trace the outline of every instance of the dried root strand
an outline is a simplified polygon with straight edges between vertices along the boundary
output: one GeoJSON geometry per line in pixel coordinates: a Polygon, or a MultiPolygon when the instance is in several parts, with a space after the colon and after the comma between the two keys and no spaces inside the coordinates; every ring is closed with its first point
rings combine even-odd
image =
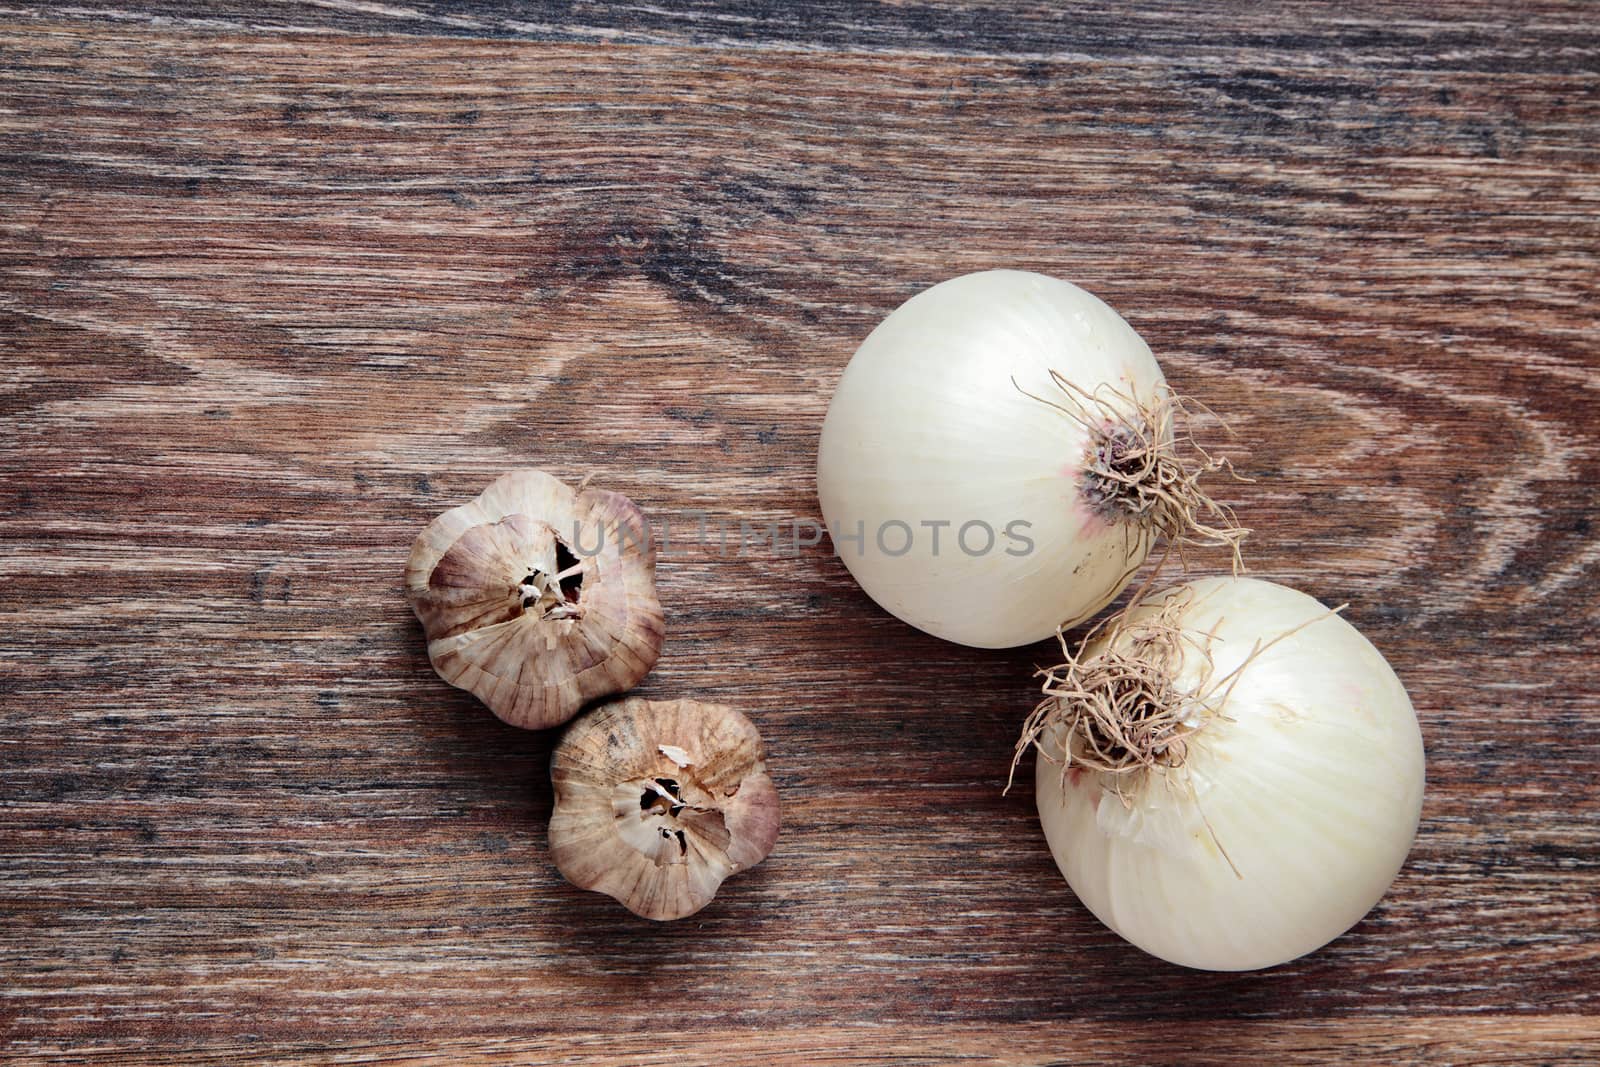
{"type": "Polygon", "coordinates": [[[1038,671],[1043,697],[1027,718],[1015,749],[1006,790],[1013,784],[1017,767],[1031,747],[1041,759],[1059,766],[1064,780],[1071,770],[1096,772],[1102,785],[1126,803],[1133,776],[1154,770],[1181,768],[1189,751],[1189,739],[1216,719],[1226,719],[1222,712],[1245,670],[1271,647],[1349,606],[1343,603],[1265,640],[1258,640],[1236,666],[1218,676],[1211,652],[1217,633],[1185,629],[1180,622],[1191,604],[1191,589],[1166,594],[1156,611],[1138,618],[1145,597],[1142,589],[1128,605],[1087,632],[1073,652],[1063,631],[1057,631],[1064,662],[1038,671]],[[1174,679],[1189,649],[1203,658],[1198,685],[1179,688],[1174,679]]]}
{"type": "Polygon", "coordinates": [[[1089,631],[1073,652],[1063,631],[1057,631],[1064,662],[1037,672],[1044,696],[1026,719],[1013,755],[1006,791],[1013,785],[1018,765],[1031,747],[1041,759],[1058,767],[1064,793],[1070,776],[1092,772],[1098,787],[1130,807],[1142,776],[1160,771],[1167,787],[1183,792],[1221,855],[1237,877],[1243,877],[1204,811],[1189,775],[1166,773],[1181,770],[1190,751],[1190,738],[1216,720],[1228,720],[1222,711],[1246,669],[1269,648],[1349,606],[1344,603],[1265,640],[1256,640],[1237,666],[1219,675],[1211,652],[1221,618],[1210,631],[1186,630],[1180,622],[1193,601],[1190,588],[1167,594],[1153,613],[1135,618],[1144,602],[1146,589],[1141,589],[1127,606],[1089,631]],[[1173,680],[1190,649],[1203,658],[1197,685],[1180,688],[1173,680]]]}
{"type": "Polygon", "coordinates": [[[1063,632],[1057,635],[1065,661],[1038,672],[1044,696],[1029,715],[1015,750],[1008,790],[1021,760],[1030,747],[1038,749],[1039,757],[1060,767],[1063,778],[1073,769],[1100,772],[1103,785],[1126,801],[1123,785],[1135,775],[1157,768],[1181,766],[1188,751],[1188,739],[1216,714],[1208,701],[1177,689],[1172,680],[1187,640],[1205,655],[1204,635],[1187,634],[1178,623],[1188,598],[1171,596],[1154,615],[1129,623],[1126,609],[1092,629],[1073,652],[1063,632]],[[1100,638],[1104,642],[1092,655],[1088,648],[1100,638]]]}
{"type": "Polygon", "coordinates": [[[1165,538],[1187,569],[1186,546],[1225,547],[1231,554],[1234,573],[1243,572],[1241,544],[1250,531],[1239,524],[1232,509],[1214,499],[1200,485],[1205,476],[1221,470],[1242,481],[1229,460],[1206,451],[1188,431],[1175,431],[1196,409],[1216,417],[1206,406],[1170,393],[1163,384],[1154,398],[1141,398],[1103,383],[1090,393],[1052,369],[1050,376],[1061,397],[1052,399],[1018,390],[1081,424],[1090,435],[1083,459],[1085,494],[1108,521],[1165,538]]]}

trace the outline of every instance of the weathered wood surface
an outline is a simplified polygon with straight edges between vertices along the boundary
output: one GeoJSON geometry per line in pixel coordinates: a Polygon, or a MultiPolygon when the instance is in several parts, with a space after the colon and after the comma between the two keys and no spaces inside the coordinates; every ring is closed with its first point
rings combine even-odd
{"type": "Polygon", "coordinates": [[[581,9],[564,5],[213,5],[153,2],[7,14],[0,30],[0,693],[0,1060],[22,1062],[644,1062],[1571,1062],[1600,1057],[1600,711],[1596,698],[1600,364],[1594,322],[1600,200],[1600,36],[1585,5],[1147,10],[1114,4],[1075,14],[955,4],[581,9]],[[1072,900],[1038,833],[1029,790],[998,794],[1043,647],[993,654],[941,645],[877,611],[824,549],[736,558],[678,543],[660,565],[668,649],[640,693],[738,702],[762,725],[787,813],[777,851],[691,922],[655,927],[562,883],[545,856],[550,737],[513,731],[433,676],[399,586],[410,538],[432,516],[518,464],[600,479],[668,522],[698,510],[734,523],[815,517],[813,450],[830,389],[859,338],[897,302],[941,277],[1000,264],[1047,270],[1107,297],[1149,338],[1177,386],[1230,416],[1244,483],[1225,491],[1254,528],[1253,569],[1349,609],[1411,687],[1429,751],[1429,789],[1416,851],[1390,894],[1355,931],[1305,960],[1264,973],[1216,977],[1164,966],[1121,943],[1072,900]]]}

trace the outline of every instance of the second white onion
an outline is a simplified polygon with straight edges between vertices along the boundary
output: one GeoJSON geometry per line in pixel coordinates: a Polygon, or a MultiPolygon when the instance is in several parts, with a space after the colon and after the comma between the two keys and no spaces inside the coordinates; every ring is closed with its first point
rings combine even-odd
{"type": "Polygon", "coordinates": [[[1152,955],[1197,969],[1240,970],[1271,966],[1315,950],[1360,920],[1391,884],[1407,854],[1419,821],[1425,759],[1417,720],[1404,688],[1383,657],[1354,627],[1310,597],[1281,585],[1252,579],[1199,580],[1150,599],[1108,622],[1068,663],[1053,671],[1025,738],[1039,745],[1036,803],[1052,852],[1076,895],[1106,925],[1152,955]]]}

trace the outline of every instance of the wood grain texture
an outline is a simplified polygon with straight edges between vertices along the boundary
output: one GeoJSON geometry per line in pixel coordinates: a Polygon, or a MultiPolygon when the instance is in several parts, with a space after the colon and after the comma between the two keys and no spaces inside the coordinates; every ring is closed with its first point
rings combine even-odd
{"type": "Polygon", "coordinates": [[[0,439],[0,1060],[29,1062],[651,1063],[1333,1062],[1516,1063],[1600,1061],[1600,689],[1593,676],[1600,554],[1596,255],[1600,250],[1600,36],[1585,6],[1148,7],[1103,4],[1068,15],[1029,5],[503,6],[190,5],[157,2],[9,13],[0,27],[0,439]],[[831,387],[860,337],[898,302],[944,276],[1004,264],[1075,279],[1111,302],[1149,339],[1176,386],[1229,416],[1244,482],[1225,492],[1253,528],[1252,570],[1338,603],[1389,657],[1414,696],[1431,762],[1420,839],[1393,890],[1354,931],[1309,958],[1261,974],[1197,975],[1145,958],[1094,922],[1055,873],[1026,790],[998,793],[1044,646],[1001,653],[954,648],[909,630],[867,602],[826,548],[736,556],[675,540],[659,567],[668,645],[639,695],[734,702],[762,727],[786,813],[776,851],[690,922],[652,926],[562,882],[546,856],[551,736],[514,731],[434,676],[400,586],[410,540],[429,519],[517,465],[598,479],[681,532],[699,510],[735,526],[815,517],[814,446],[831,387]]]}

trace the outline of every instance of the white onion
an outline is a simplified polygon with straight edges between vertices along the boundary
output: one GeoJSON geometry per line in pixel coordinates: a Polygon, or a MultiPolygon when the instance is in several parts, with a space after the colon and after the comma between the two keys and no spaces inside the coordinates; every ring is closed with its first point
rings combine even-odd
{"type": "Polygon", "coordinates": [[[925,290],[894,311],[864,341],[844,371],[824,423],[819,451],[818,496],[837,551],[863,589],[882,607],[914,626],[948,640],[981,647],[1008,647],[1040,640],[1097,612],[1115,597],[1150,550],[1156,532],[1222,532],[1194,522],[1208,505],[1225,527],[1223,514],[1193,490],[1192,471],[1176,465],[1171,400],[1160,368],[1140,336],[1108,305],[1072,284],[1035,273],[1003,270],[961,276],[925,290]],[[1119,433],[1121,444],[1142,439],[1165,465],[1151,475],[1185,477],[1176,506],[1137,491],[1151,486],[1115,486],[1086,472],[1119,433]]]}
{"type": "Polygon", "coordinates": [[[1145,951],[1174,963],[1211,970],[1244,970],[1274,965],[1313,951],[1351,927],[1375,904],[1400,870],[1419,821],[1425,762],[1418,722],[1404,688],[1381,654],[1351,625],[1303,593],[1259,579],[1222,578],[1198,581],[1151,598],[1097,632],[1067,666],[1054,671],[1027,737],[1038,744],[1037,799],[1041,820],[1057,863],[1077,896],[1107,926],[1145,951]],[[1130,664],[1148,664],[1173,687],[1167,704],[1180,721],[1153,732],[1140,726],[1139,701],[1125,701],[1121,714],[1131,745],[1112,751],[1123,763],[1096,758],[1084,737],[1107,738],[1081,714],[1071,734],[1071,716],[1088,705],[1083,698],[1058,695],[1086,683],[1099,693],[1130,664]],[[1061,762],[1067,737],[1074,757],[1061,762]]]}

